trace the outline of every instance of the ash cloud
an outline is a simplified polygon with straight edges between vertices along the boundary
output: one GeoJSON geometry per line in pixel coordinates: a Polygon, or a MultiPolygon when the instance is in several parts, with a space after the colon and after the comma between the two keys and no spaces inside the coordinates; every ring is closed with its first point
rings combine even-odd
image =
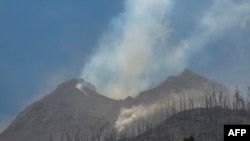
{"type": "MultiPolygon", "coordinates": [[[[112,20],[108,31],[103,34],[98,45],[95,53],[85,65],[82,71],[82,77],[87,81],[95,85],[98,91],[110,97],[118,99],[134,95],[143,90],[148,89],[162,82],[167,76],[177,74],[184,68],[188,66],[190,58],[203,49],[208,48],[207,44],[218,40],[224,36],[227,32],[236,27],[242,27],[246,28],[248,19],[248,15],[250,11],[250,2],[246,1],[224,0],[211,0],[211,4],[206,7],[199,15],[195,26],[187,37],[176,37],[176,42],[172,42],[171,38],[174,33],[178,31],[178,27],[172,25],[173,21],[172,15],[178,8],[177,4],[181,4],[181,1],[167,0],[124,0],[124,11],[112,20]]],[[[185,21],[185,14],[182,19],[185,21]]]]}

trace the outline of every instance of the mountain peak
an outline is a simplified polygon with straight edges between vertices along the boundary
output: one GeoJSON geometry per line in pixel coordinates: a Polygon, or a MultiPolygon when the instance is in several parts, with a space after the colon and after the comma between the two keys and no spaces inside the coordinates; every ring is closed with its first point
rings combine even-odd
{"type": "Polygon", "coordinates": [[[194,79],[206,79],[200,75],[195,73],[189,69],[188,70],[187,68],[183,70],[177,77],[184,79],[189,79],[187,80],[194,79]]]}
{"type": "Polygon", "coordinates": [[[75,85],[78,85],[76,84],[81,83],[85,81],[82,79],[72,79],[67,81],[66,81],[60,84],[56,89],[63,89],[73,87],[75,87],[75,85]]]}
{"type": "Polygon", "coordinates": [[[179,76],[185,76],[198,75],[196,74],[189,69],[187,68],[185,68],[180,74],[179,76]]]}
{"type": "Polygon", "coordinates": [[[96,89],[94,85],[88,82],[87,82],[83,79],[72,79],[70,80],[69,80],[61,84],[56,88],[57,90],[61,90],[63,89],[75,87],[79,86],[79,84],[80,84],[85,87],[91,90],[96,91],[96,89]]]}

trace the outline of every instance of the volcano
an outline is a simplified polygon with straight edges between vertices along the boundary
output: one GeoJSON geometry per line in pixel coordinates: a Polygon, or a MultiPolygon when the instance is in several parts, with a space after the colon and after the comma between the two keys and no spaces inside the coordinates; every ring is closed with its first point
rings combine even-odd
{"type": "Polygon", "coordinates": [[[173,96],[177,95],[194,96],[201,94],[211,93],[212,91],[223,92],[227,91],[227,89],[224,85],[199,75],[186,68],[183,72],[176,76],[170,76],[162,83],[155,88],[141,92],[135,98],[129,97],[123,100],[115,100],[102,95],[98,93],[93,85],[81,79],[72,79],[61,84],[53,91],[49,94],[25,108],[23,111],[18,114],[14,121],[1,133],[0,138],[1,141],[43,141],[51,139],[56,140],[63,140],[67,137],[71,136],[82,135],[78,138],[91,138],[92,135],[99,136],[103,135],[105,128],[113,127],[120,114],[121,109],[127,108],[143,104],[144,105],[149,105],[155,103],[164,102],[164,100],[169,100],[173,96]]]}

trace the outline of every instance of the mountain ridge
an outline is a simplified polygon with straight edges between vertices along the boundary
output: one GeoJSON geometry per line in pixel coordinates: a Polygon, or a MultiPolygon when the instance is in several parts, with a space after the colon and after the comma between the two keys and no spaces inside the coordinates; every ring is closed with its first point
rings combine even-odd
{"type": "MultiPolygon", "coordinates": [[[[195,73],[186,68],[183,72],[176,76],[170,76],[163,82],[153,89],[147,90],[140,93],[135,98],[129,97],[123,100],[114,100],[98,93],[93,85],[81,79],[72,79],[62,83],[53,91],[49,94],[25,108],[0,135],[0,141],[25,141],[29,140],[33,141],[42,141],[48,139],[52,133],[55,140],[60,138],[61,134],[67,130],[73,130],[73,131],[81,129],[82,134],[86,135],[90,135],[93,129],[98,130],[109,126],[113,126],[119,118],[123,111],[121,110],[128,108],[135,107],[142,104],[147,105],[154,103],[158,103],[168,99],[172,96],[182,95],[181,91],[189,91],[199,93],[204,92],[208,89],[211,89],[214,84],[218,90],[226,89],[225,86],[214,81],[205,78],[195,73]]],[[[129,118],[129,116],[133,117],[135,113],[125,113],[129,118]]],[[[189,93],[185,94],[189,96],[189,93]]]]}
{"type": "Polygon", "coordinates": [[[218,82],[209,79],[195,73],[188,69],[184,69],[181,73],[175,76],[170,76],[163,82],[157,86],[153,89],[147,90],[140,93],[134,98],[136,102],[143,103],[152,103],[159,100],[164,100],[164,97],[171,95],[179,94],[180,95],[190,95],[187,93],[192,93],[203,94],[210,93],[214,88],[214,90],[219,92],[226,93],[228,92],[228,88],[224,85],[218,82]]]}

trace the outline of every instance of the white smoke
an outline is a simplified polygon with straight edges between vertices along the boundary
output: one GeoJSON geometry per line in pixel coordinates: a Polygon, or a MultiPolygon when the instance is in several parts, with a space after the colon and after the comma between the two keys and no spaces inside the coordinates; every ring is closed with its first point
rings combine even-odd
{"type": "MultiPolygon", "coordinates": [[[[112,23],[112,28],[110,32],[104,35],[96,53],[91,59],[89,63],[85,65],[83,72],[83,78],[97,86],[98,89],[103,93],[115,98],[123,98],[127,96],[136,94],[140,91],[149,87],[153,83],[154,79],[152,79],[156,74],[160,74],[160,70],[166,70],[167,67],[172,69],[172,71],[178,69],[180,65],[175,65],[178,60],[178,55],[175,60],[167,54],[171,49],[166,46],[166,40],[171,30],[168,25],[167,17],[171,8],[171,4],[170,0],[127,0],[125,3],[125,11],[117,18],[112,23]]],[[[158,81],[164,77],[155,78],[158,81]]]]}
{"type": "MultiPolygon", "coordinates": [[[[128,129],[130,125],[135,125],[135,123],[142,119],[146,121],[148,121],[153,124],[157,123],[158,120],[163,120],[167,119],[169,115],[167,115],[167,113],[172,114],[174,114],[184,110],[186,110],[194,108],[199,108],[206,107],[206,96],[208,100],[212,95],[212,98],[219,104],[223,104],[219,106],[221,106],[225,103],[221,102],[225,100],[229,100],[228,101],[232,106],[234,101],[235,96],[230,92],[225,89],[223,91],[223,87],[219,92],[216,87],[215,89],[214,97],[213,94],[213,90],[209,91],[203,90],[187,90],[186,89],[185,94],[181,93],[173,93],[175,92],[170,93],[163,98],[160,101],[153,104],[145,105],[142,104],[134,106],[130,108],[125,108],[121,109],[120,113],[115,123],[115,126],[118,132],[124,131],[127,127],[128,129]],[[220,100],[220,95],[223,100],[221,101],[220,100]],[[175,110],[175,113],[170,113],[174,111],[171,110],[175,110]],[[150,118],[150,117],[155,117],[151,119],[150,118]],[[221,94],[219,93],[222,92],[221,94]]],[[[212,102],[213,103],[211,103],[214,107],[216,104],[212,102]]]]}
{"type": "Polygon", "coordinates": [[[88,93],[84,90],[85,88],[84,84],[80,83],[78,83],[78,85],[77,83],[75,87],[85,94],[86,95],[88,95],[88,93]]]}
{"type": "Polygon", "coordinates": [[[189,45],[193,48],[203,48],[209,42],[213,42],[217,40],[227,34],[228,31],[233,28],[237,26],[240,26],[242,20],[246,18],[250,11],[250,2],[239,3],[233,0],[214,0],[213,4],[209,10],[203,15],[199,23],[199,25],[196,29],[192,35],[188,40],[189,45]]]}
{"type": "Polygon", "coordinates": [[[160,109],[160,104],[153,104],[151,105],[143,105],[133,106],[132,108],[122,109],[121,108],[120,114],[115,124],[116,129],[120,132],[125,129],[125,127],[138,120],[153,114],[155,112],[160,109]]]}
{"type": "Polygon", "coordinates": [[[240,26],[249,13],[250,6],[250,2],[246,1],[239,2],[234,0],[213,0],[213,4],[200,17],[198,25],[190,35],[185,39],[178,39],[178,42],[173,44],[169,42],[169,38],[174,30],[171,25],[171,15],[175,3],[174,0],[125,0],[125,9],[120,15],[112,20],[110,30],[102,36],[95,54],[91,57],[89,62],[84,67],[82,73],[82,77],[96,86],[98,90],[108,96],[115,98],[123,98],[129,95],[134,95],[143,90],[151,87],[163,81],[169,75],[177,73],[188,66],[188,59],[207,45],[207,43],[215,41],[227,33],[227,31],[236,26],[240,26]]]}

